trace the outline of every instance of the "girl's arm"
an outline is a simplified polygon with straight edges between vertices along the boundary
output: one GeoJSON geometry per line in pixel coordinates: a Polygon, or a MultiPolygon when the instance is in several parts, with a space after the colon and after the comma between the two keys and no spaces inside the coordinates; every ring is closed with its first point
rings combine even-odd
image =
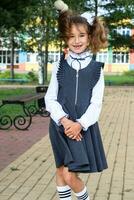
{"type": "Polygon", "coordinates": [[[82,125],[84,131],[85,129],[85,132],[88,128],[88,127],[92,125],[98,121],[102,106],[103,97],[104,89],[104,79],[103,70],[101,70],[100,78],[99,79],[97,83],[93,89],[92,93],[92,97],[90,103],[91,103],[88,107],[86,111],[81,117],[82,118],[76,120],[82,125]]]}
{"type": "Polygon", "coordinates": [[[67,113],[64,112],[61,105],[59,104],[57,100],[58,88],[57,73],[58,68],[59,64],[60,63],[56,63],[54,66],[52,73],[51,80],[46,94],[45,97],[46,110],[51,113],[50,114],[51,118],[55,121],[57,125],[60,125],[60,119],[64,117],[65,116],[67,116],[67,113]]]}

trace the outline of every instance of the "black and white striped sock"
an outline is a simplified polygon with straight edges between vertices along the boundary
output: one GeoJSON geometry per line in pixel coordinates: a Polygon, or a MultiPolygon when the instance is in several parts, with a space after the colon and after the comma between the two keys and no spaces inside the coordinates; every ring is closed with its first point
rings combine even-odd
{"type": "Polygon", "coordinates": [[[59,195],[60,200],[71,200],[71,188],[67,185],[65,186],[57,186],[57,190],[59,195]]]}
{"type": "Polygon", "coordinates": [[[90,200],[89,197],[86,187],[82,190],[82,191],[78,193],[74,193],[76,196],[78,200],[90,200]]]}

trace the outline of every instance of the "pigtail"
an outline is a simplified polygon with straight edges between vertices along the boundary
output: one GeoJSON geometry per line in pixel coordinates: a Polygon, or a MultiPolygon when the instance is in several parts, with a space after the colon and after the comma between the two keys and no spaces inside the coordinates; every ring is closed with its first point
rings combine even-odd
{"type": "Polygon", "coordinates": [[[107,47],[108,46],[107,37],[107,32],[103,21],[102,21],[97,17],[95,17],[92,23],[91,29],[91,33],[90,38],[91,36],[90,43],[91,51],[94,53],[98,52],[99,50],[107,47]]]}
{"type": "Polygon", "coordinates": [[[70,10],[69,9],[67,4],[65,4],[62,0],[58,0],[56,1],[55,1],[54,5],[57,10],[59,11],[58,24],[58,29],[60,33],[60,38],[64,40],[65,42],[68,37],[70,29],[70,19],[72,15],[72,11],[70,10]]]}

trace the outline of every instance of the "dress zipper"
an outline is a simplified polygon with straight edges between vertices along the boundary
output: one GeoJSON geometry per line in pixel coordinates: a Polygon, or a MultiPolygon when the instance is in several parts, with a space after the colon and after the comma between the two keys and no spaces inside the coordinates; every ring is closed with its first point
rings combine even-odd
{"type": "Polygon", "coordinates": [[[76,83],[75,96],[75,106],[77,104],[77,100],[78,92],[78,82],[79,74],[79,70],[77,70],[76,75],[76,83]]]}

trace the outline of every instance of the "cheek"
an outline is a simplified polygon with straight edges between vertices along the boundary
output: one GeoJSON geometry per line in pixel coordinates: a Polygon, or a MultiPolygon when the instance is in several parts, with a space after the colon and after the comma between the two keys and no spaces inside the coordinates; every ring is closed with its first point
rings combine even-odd
{"type": "Polygon", "coordinates": [[[86,41],[87,47],[90,43],[90,40],[88,38],[86,41]]]}
{"type": "Polygon", "coordinates": [[[71,39],[68,39],[66,42],[67,45],[69,46],[71,43],[71,39]]]}
{"type": "Polygon", "coordinates": [[[87,45],[90,45],[90,38],[88,36],[87,41],[87,45]]]}

